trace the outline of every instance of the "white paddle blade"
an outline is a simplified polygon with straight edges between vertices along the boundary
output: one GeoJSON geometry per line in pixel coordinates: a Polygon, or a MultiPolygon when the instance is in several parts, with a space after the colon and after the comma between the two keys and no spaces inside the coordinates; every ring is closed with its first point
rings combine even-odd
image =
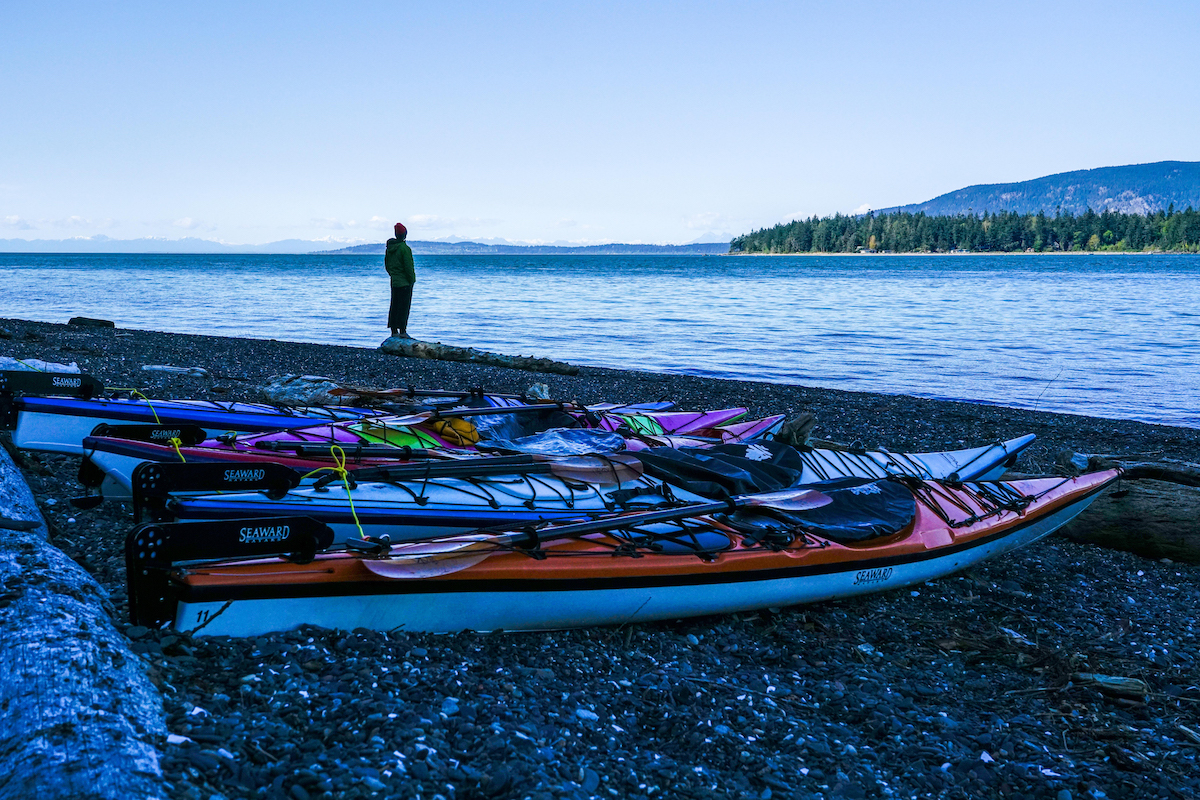
{"type": "Polygon", "coordinates": [[[782,511],[800,511],[822,507],[831,503],[832,498],[816,490],[802,490],[791,489],[774,492],[758,494],[746,497],[747,506],[769,507],[782,511]]]}
{"type": "Polygon", "coordinates": [[[496,551],[494,536],[477,535],[409,544],[394,548],[385,559],[365,559],[361,562],[372,573],[390,579],[413,579],[432,578],[460,571],[480,562],[496,551]]]}
{"type": "Polygon", "coordinates": [[[572,478],[599,485],[616,485],[642,477],[644,470],[642,463],[634,456],[624,453],[614,453],[603,455],[582,455],[551,460],[551,473],[558,477],[572,478]]]}

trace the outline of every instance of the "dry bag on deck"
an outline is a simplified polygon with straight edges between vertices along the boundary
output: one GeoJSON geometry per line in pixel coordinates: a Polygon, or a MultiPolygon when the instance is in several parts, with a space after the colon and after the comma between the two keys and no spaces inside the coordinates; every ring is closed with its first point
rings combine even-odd
{"type": "Polygon", "coordinates": [[[479,450],[488,450],[558,456],[614,453],[625,450],[625,439],[616,433],[595,429],[571,428],[557,428],[545,432],[513,439],[500,439],[480,442],[478,446],[479,450]]]}

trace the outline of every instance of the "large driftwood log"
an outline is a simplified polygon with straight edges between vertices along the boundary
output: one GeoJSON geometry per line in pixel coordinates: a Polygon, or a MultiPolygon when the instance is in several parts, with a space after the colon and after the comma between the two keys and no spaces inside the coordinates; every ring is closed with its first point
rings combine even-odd
{"type": "Polygon", "coordinates": [[[476,349],[395,337],[390,337],[381,344],[381,350],[390,354],[409,357],[473,363],[539,372],[573,375],[578,374],[578,367],[564,362],[530,356],[514,356],[492,353],[476,349]]]}
{"type": "Polygon", "coordinates": [[[142,661],[129,651],[125,638],[113,627],[104,591],[84,570],[46,540],[46,528],[27,485],[5,450],[0,447],[0,798],[146,798],[163,796],[162,778],[155,742],[165,735],[161,698],[144,673],[142,661]]]}
{"type": "Polygon", "coordinates": [[[1187,563],[1200,563],[1200,465],[1177,461],[1149,461],[1113,456],[1085,455],[1065,452],[1058,455],[1057,464],[1065,474],[1120,467],[1123,472],[1121,481],[1097,500],[1077,518],[1059,531],[1070,539],[1135,553],[1150,558],[1164,558],[1187,563]]]}
{"type": "Polygon", "coordinates": [[[1184,563],[1200,563],[1200,489],[1154,480],[1123,481],[1118,490],[1106,492],[1074,520],[1060,530],[1061,534],[1073,540],[1121,550],[1156,559],[1166,558],[1184,563]]]}
{"type": "Polygon", "coordinates": [[[1065,449],[1056,456],[1056,467],[1061,474],[1073,476],[1086,472],[1091,472],[1117,468],[1121,468],[1123,479],[1127,481],[1152,480],[1173,483],[1184,486],[1200,487],[1200,465],[1176,460],[1148,461],[1133,457],[1112,455],[1081,454],[1065,449]]]}

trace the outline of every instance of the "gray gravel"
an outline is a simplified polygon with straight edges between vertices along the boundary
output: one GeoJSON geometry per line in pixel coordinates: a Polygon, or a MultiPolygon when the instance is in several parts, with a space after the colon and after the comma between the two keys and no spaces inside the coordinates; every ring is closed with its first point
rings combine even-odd
{"type": "MultiPolygon", "coordinates": [[[[171,743],[163,743],[164,765],[175,797],[383,798],[932,797],[1118,798],[1200,796],[1200,650],[1194,621],[1200,616],[1200,568],[1146,560],[1053,538],[975,570],[908,590],[795,608],[687,621],[540,634],[439,635],[308,630],[251,639],[197,638],[124,626],[166,699],[171,743]],[[1150,690],[1144,699],[1107,694],[1074,678],[1080,672],[1143,679],[1150,690]]],[[[319,374],[372,385],[474,386],[509,392],[545,380],[555,396],[591,401],[671,398],[689,407],[747,405],[755,415],[792,410],[814,412],[824,438],[901,448],[939,449],[1032,432],[1040,438],[1020,469],[1045,472],[1061,448],[1200,461],[1200,431],[905,397],[586,368],[571,378],[464,365],[404,360],[363,349],[108,330],[0,320],[0,354],[77,362],[112,385],[140,385],[151,395],[250,399],[252,383],[223,379],[207,381],[140,372],[141,364],[175,364],[259,380],[283,371],[319,374]]],[[[119,509],[72,510],[74,458],[26,454],[22,464],[59,546],[94,573],[124,615],[125,595],[121,544],[129,523],[119,509]]]]}

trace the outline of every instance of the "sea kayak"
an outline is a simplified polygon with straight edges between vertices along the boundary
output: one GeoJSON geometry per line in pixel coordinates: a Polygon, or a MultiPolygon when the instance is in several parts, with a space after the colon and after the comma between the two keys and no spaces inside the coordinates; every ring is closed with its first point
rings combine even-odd
{"type": "Polygon", "coordinates": [[[20,449],[82,455],[84,439],[100,424],[113,426],[133,424],[172,426],[194,425],[214,436],[228,431],[243,432],[284,429],[312,425],[322,421],[350,421],[385,415],[382,410],[344,406],[327,406],[289,407],[227,401],[116,399],[81,399],[66,397],[39,397],[25,396],[14,401],[17,417],[12,436],[14,445],[20,449]]]}
{"type": "MultiPolygon", "coordinates": [[[[196,426],[210,436],[284,430],[323,423],[350,422],[394,416],[401,407],[394,405],[387,409],[350,406],[284,406],[260,403],[179,399],[111,398],[95,397],[94,392],[103,392],[103,386],[87,375],[82,380],[91,381],[98,390],[83,381],[89,396],[32,395],[8,396],[3,399],[0,416],[13,431],[13,444],[22,449],[81,455],[83,439],[99,426],[157,425],[167,429],[182,426],[196,426]]],[[[623,412],[640,419],[655,420],[660,414],[667,424],[657,426],[672,433],[671,424],[684,429],[695,414],[670,417],[672,402],[628,404],[602,403],[580,411],[604,421],[620,419],[623,412]]],[[[522,405],[521,399],[465,392],[444,397],[425,398],[419,405],[407,407],[407,412],[430,413],[430,409],[454,407],[499,409],[522,405]]],[[[716,418],[715,425],[745,412],[743,408],[716,418]]],[[[56,376],[59,381],[80,381],[80,376],[56,376]]],[[[702,412],[713,416],[721,412],[702,412]]]]}
{"type": "Polygon", "coordinates": [[[565,455],[647,449],[654,446],[699,447],[750,441],[772,434],[782,422],[783,416],[730,423],[746,413],[744,407],[701,412],[653,412],[606,405],[581,408],[556,403],[495,409],[495,414],[451,410],[398,417],[382,417],[239,435],[226,434],[198,442],[179,441],[180,431],[168,431],[172,436],[158,436],[159,430],[147,429],[144,439],[126,438],[136,432],[124,427],[107,436],[102,428],[83,440],[82,452],[86,460],[80,475],[107,499],[124,500],[130,498],[133,471],[141,462],[159,461],[252,463],[262,461],[284,464],[301,471],[322,469],[343,458],[347,469],[379,466],[411,457],[414,449],[433,452],[437,458],[457,458],[481,455],[485,452],[527,452],[540,446],[545,454],[565,455]],[[501,431],[519,434],[540,429],[538,433],[512,438],[480,438],[501,431]],[[650,428],[678,433],[653,435],[640,432],[650,428]],[[544,425],[565,424],[581,427],[545,430],[544,425]],[[625,422],[631,420],[640,429],[636,433],[625,422]],[[511,421],[515,416],[522,420],[515,429],[511,421]]]}
{"type": "Polygon", "coordinates": [[[886,478],[981,480],[1001,469],[1032,437],[1007,443],[944,454],[866,453],[852,459],[824,451],[802,451],[774,442],[695,449],[655,448],[628,455],[619,453],[587,457],[600,467],[592,475],[553,473],[550,467],[539,467],[540,472],[505,471],[503,464],[491,465],[488,460],[416,464],[399,468],[375,467],[353,471],[354,487],[331,483],[333,474],[323,470],[318,481],[295,486],[273,498],[259,491],[204,494],[201,486],[171,494],[162,505],[164,520],[193,521],[277,516],[307,516],[329,525],[339,537],[354,535],[361,529],[369,536],[389,536],[392,541],[407,541],[483,527],[524,524],[614,510],[632,504],[659,504],[779,490],[847,478],[873,479],[886,478]],[[626,468],[620,480],[611,480],[602,465],[616,462],[626,468]],[[976,472],[972,477],[952,472],[962,467],[976,472]],[[933,476],[931,468],[945,470],[933,476]]]}
{"type": "Polygon", "coordinates": [[[210,523],[142,525],[126,539],[131,611],[135,623],[152,627],[167,625],[204,635],[252,636],[309,625],[348,630],[359,628],[437,632],[559,629],[727,613],[821,601],[904,587],[941,577],[1038,540],[1072,519],[1120,474],[1114,470],[1069,478],[946,484],[894,478],[821,487],[830,504],[776,516],[745,515],[744,510],[667,522],[635,512],[585,524],[548,525],[506,533],[488,530],[454,538],[393,546],[378,541],[341,545],[341,537],[302,517],[227,521],[224,534],[210,523]]]}

